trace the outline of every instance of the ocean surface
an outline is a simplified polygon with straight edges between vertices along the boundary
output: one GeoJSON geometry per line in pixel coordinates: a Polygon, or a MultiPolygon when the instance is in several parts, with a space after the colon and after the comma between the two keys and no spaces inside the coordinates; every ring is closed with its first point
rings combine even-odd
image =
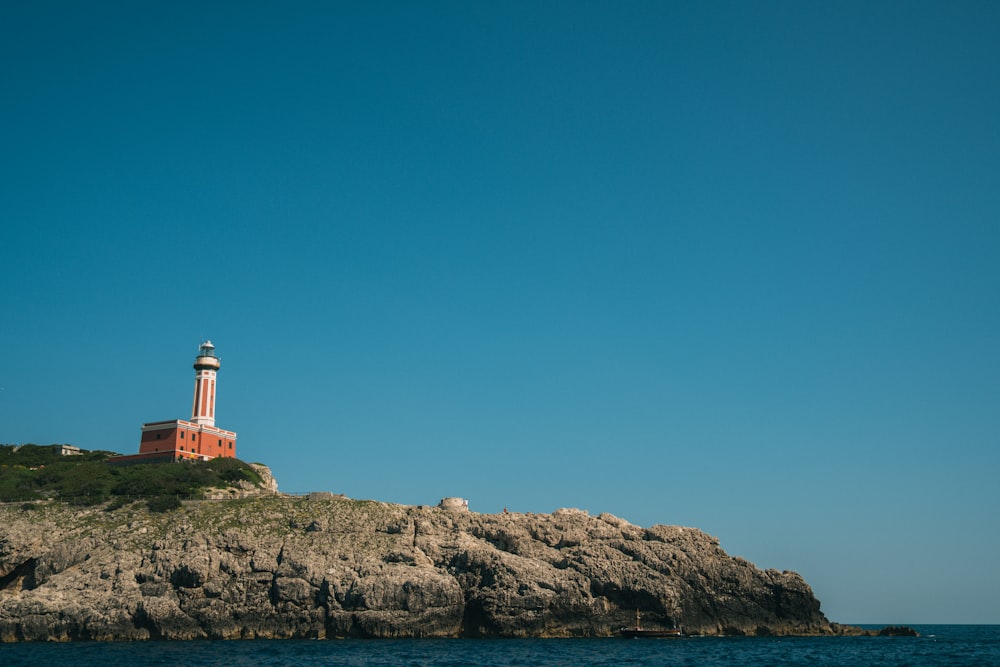
{"type": "Polygon", "coordinates": [[[254,667],[258,666],[327,667],[397,666],[402,667],[564,667],[777,666],[821,667],[826,666],[945,667],[1000,666],[1000,625],[914,625],[922,637],[808,638],[554,639],[512,640],[451,639],[447,640],[347,640],[313,641],[286,640],[36,644],[0,644],[0,666],[93,667],[133,666],[142,667],[254,667]]]}

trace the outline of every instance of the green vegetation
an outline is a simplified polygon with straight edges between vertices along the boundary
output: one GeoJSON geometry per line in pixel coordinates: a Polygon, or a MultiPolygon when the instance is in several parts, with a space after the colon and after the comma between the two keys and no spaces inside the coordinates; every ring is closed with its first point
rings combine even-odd
{"type": "Polygon", "coordinates": [[[149,510],[153,512],[163,513],[181,507],[181,500],[176,496],[171,496],[159,496],[149,499],[147,503],[149,510]]]}
{"type": "Polygon", "coordinates": [[[92,505],[110,501],[120,505],[127,500],[146,500],[154,511],[166,511],[179,505],[179,498],[199,498],[205,489],[234,487],[243,481],[259,484],[261,479],[255,470],[242,461],[230,458],[218,458],[205,462],[142,464],[118,467],[107,464],[110,452],[83,452],[79,455],[61,457],[56,446],[25,445],[20,447],[0,445],[0,502],[15,502],[52,498],[79,505],[92,505]]]}

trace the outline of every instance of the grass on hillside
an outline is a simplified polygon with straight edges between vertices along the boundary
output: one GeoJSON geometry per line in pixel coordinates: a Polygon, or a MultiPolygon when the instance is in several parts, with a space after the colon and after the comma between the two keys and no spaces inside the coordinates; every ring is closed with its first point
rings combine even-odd
{"type": "Polygon", "coordinates": [[[24,445],[18,448],[0,444],[0,503],[46,499],[57,499],[78,505],[94,505],[113,500],[148,500],[151,509],[162,511],[176,507],[181,497],[198,497],[205,489],[233,487],[243,480],[259,485],[261,478],[248,464],[233,458],[217,458],[204,462],[141,464],[119,467],[106,464],[111,452],[84,452],[76,456],[59,456],[55,446],[24,445]]]}

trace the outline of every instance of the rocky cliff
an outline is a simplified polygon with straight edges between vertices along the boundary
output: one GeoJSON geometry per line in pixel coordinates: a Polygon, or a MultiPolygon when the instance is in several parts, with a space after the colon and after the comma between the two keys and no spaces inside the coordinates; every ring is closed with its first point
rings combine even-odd
{"type": "Polygon", "coordinates": [[[116,508],[74,508],[54,502],[0,506],[0,641],[241,638],[606,636],[634,623],[637,608],[646,627],[680,626],[690,634],[833,634],[844,630],[826,620],[809,586],[795,572],[761,571],[743,559],[728,556],[713,537],[691,528],[669,526],[639,527],[613,516],[566,509],[547,514],[485,514],[327,497],[301,498],[267,495],[255,498],[191,502],[174,511],[155,515],[139,503],[116,508]]]}

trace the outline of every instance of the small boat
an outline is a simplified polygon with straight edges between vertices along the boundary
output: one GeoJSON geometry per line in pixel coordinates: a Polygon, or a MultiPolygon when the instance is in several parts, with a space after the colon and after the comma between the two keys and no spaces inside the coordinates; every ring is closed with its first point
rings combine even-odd
{"type": "Polygon", "coordinates": [[[657,629],[649,628],[642,628],[640,620],[640,612],[636,609],[636,622],[634,627],[622,627],[619,631],[619,635],[624,638],[668,638],[681,637],[682,633],[680,628],[657,629]]]}

